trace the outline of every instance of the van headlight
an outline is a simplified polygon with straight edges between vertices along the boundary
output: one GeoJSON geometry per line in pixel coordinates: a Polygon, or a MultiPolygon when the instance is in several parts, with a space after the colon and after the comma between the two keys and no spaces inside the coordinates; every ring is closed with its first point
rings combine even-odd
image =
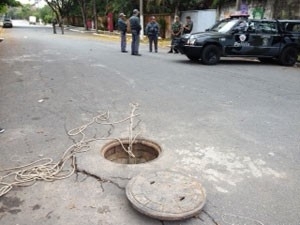
{"type": "Polygon", "coordinates": [[[187,44],[192,45],[194,45],[196,40],[196,38],[190,38],[187,42],[187,44]]]}

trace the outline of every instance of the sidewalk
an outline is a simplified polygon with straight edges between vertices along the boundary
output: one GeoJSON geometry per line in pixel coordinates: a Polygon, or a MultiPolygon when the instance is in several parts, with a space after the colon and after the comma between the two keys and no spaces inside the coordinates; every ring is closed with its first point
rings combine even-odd
{"type": "Polygon", "coordinates": [[[2,36],[3,30],[2,26],[1,28],[0,26],[0,41],[1,43],[4,39],[2,36]]]}
{"type": "MultiPolygon", "coordinates": [[[[108,31],[98,30],[98,34],[95,29],[86,30],[84,29],[86,28],[82,27],[69,26],[64,28],[67,30],[83,33],[88,33],[101,37],[105,38],[109,38],[110,40],[114,39],[117,41],[121,40],[120,39],[120,34],[118,31],[114,31],[112,32],[108,31]]],[[[162,39],[159,37],[158,43],[159,47],[170,47],[171,40],[167,39],[162,39]]],[[[144,35],[140,42],[143,43],[149,43],[148,41],[148,37],[145,35],[144,35]]],[[[131,40],[131,34],[129,33],[127,33],[127,40],[131,40]]]]}

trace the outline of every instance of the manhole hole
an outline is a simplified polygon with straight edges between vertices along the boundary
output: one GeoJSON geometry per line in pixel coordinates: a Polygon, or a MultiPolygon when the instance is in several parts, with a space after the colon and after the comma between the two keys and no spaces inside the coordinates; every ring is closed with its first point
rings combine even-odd
{"type": "Polygon", "coordinates": [[[152,141],[144,139],[136,139],[132,145],[132,152],[135,157],[131,157],[124,149],[128,149],[129,144],[129,140],[123,139],[119,140],[121,141],[115,140],[108,143],[102,148],[101,152],[105,159],[106,159],[113,162],[121,164],[139,164],[148,162],[153,160],[159,157],[161,150],[160,146],[156,143],[152,141]]]}
{"type": "Polygon", "coordinates": [[[196,179],[180,173],[168,171],[160,171],[150,174],[141,174],[131,179],[126,187],[126,193],[127,197],[135,209],[144,214],[157,219],[164,220],[179,220],[186,219],[199,214],[205,203],[206,199],[205,191],[201,184],[196,179]]]}

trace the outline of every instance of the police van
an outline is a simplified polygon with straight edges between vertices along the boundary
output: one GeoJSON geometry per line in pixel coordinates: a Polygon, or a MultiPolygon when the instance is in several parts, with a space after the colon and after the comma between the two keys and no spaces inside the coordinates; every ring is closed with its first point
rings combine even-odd
{"type": "Polygon", "coordinates": [[[300,20],[270,20],[264,19],[260,20],[256,19],[249,19],[246,17],[233,17],[218,22],[212,27],[204,32],[193,33],[182,36],[179,42],[175,47],[179,51],[193,61],[201,59],[204,65],[214,65],[220,62],[220,57],[256,57],[262,62],[277,62],[285,66],[293,66],[297,61],[298,55],[300,52],[300,20]]]}

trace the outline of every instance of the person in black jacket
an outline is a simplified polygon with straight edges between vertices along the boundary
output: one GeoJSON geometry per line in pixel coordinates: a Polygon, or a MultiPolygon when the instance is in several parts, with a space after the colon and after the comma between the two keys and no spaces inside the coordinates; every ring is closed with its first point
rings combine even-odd
{"type": "Polygon", "coordinates": [[[191,33],[191,32],[193,28],[193,21],[192,21],[190,16],[187,16],[186,19],[186,23],[183,28],[183,34],[187,34],[191,33]]]}
{"type": "Polygon", "coordinates": [[[147,25],[145,30],[147,37],[148,35],[149,43],[149,51],[152,52],[152,47],[154,42],[154,47],[156,54],[158,51],[158,43],[159,27],[158,23],[156,21],[154,15],[153,17],[152,15],[151,20],[147,25]]]}
{"type": "Polygon", "coordinates": [[[118,24],[118,28],[121,34],[121,52],[126,53],[129,51],[126,51],[126,34],[127,30],[126,15],[124,13],[120,13],[119,15],[118,24]]]}

